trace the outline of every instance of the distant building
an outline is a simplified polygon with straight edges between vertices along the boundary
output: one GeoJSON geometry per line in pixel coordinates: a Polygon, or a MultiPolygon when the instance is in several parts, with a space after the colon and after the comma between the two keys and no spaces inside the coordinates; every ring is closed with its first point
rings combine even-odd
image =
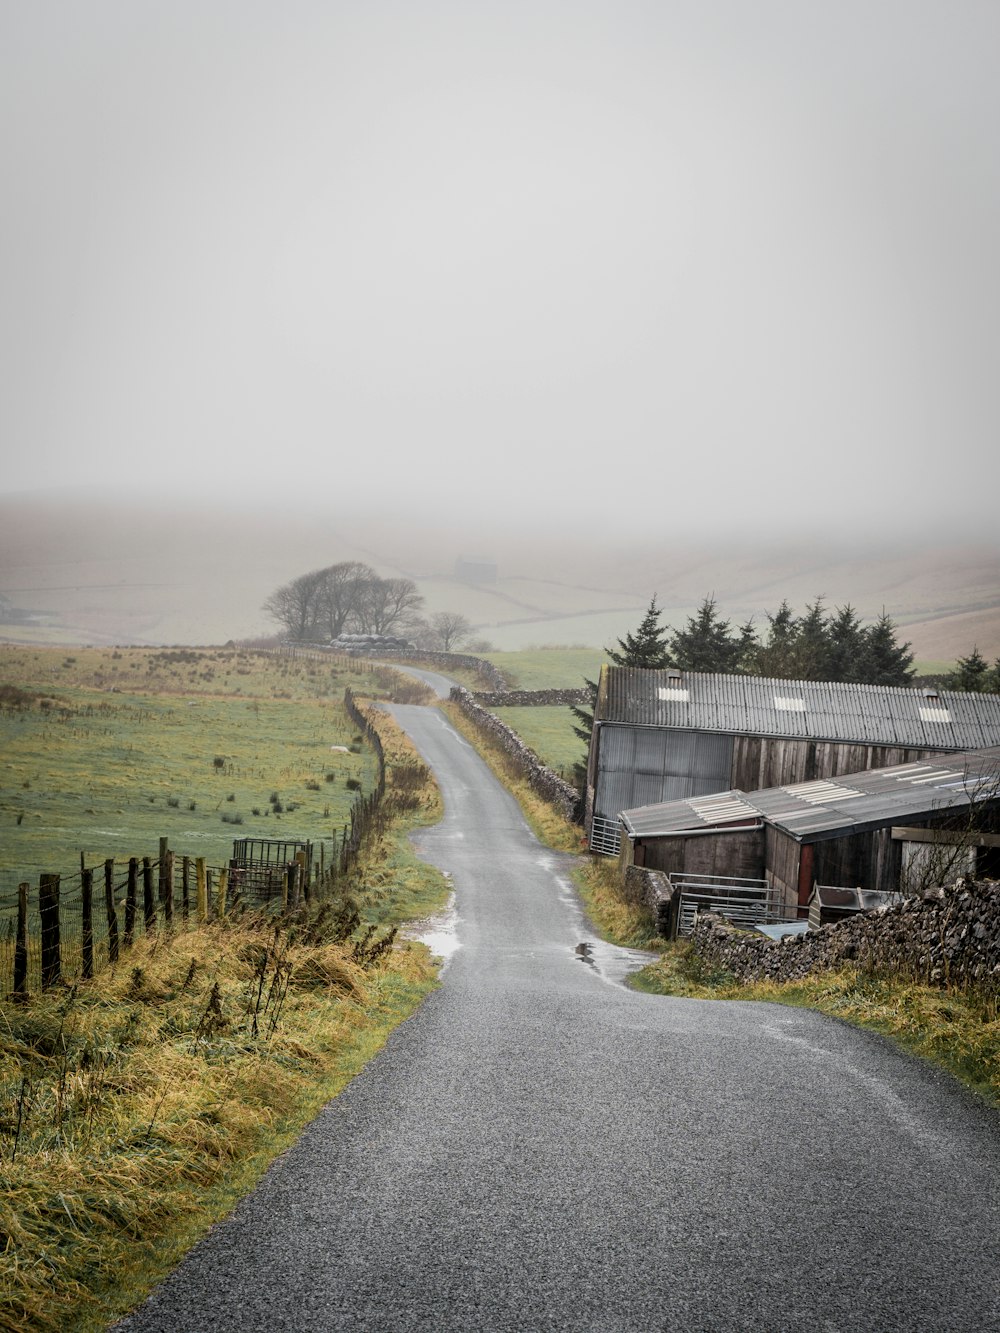
{"type": "Polygon", "coordinates": [[[586,820],[592,851],[617,854],[620,812],[653,804],[732,790],[752,791],[896,765],[940,754],[1000,745],[1000,696],[863,685],[604,666],[601,673],[588,761],[586,820]]]}
{"type": "Polygon", "coordinates": [[[455,577],[465,582],[479,584],[488,583],[496,583],[498,578],[498,568],[496,562],[483,557],[459,557],[455,564],[455,577]]]}
{"type": "Polygon", "coordinates": [[[910,892],[967,874],[983,879],[1000,876],[1000,745],[823,779],[787,784],[749,793],[734,790],[622,811],[622,862],[662,871],[678,881],[701,881],[702,891],[711,897],[713,882],[725,886],[721,893],[751,894],[739,885],[764,884],[771,898],[803,916],[810,901],[818,912],[835,904],[836,895],[821,891],[826,887],[854,890],[857,901],[845,905],[865,907],[865,894],[889,895],[901,890],[910,892]]]}

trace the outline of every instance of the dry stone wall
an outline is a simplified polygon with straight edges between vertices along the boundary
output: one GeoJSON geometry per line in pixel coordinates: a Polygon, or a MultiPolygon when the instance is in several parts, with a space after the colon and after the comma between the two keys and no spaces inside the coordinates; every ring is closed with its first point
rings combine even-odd
{"type": "Polygon", "coordinates": [[[675,891],[667,875],[662,872],[632,865],[627,865],[623,880],[622,895],[631,905],[648,910],[654,919],[657,933],[668,938],[671,934],[672,918],[675,903],[675,891]]]}
{"type": "Polygon", "coordinates": [[[477,703],[486,708],[518,706],[548,706],[571,705],[578,706],[589,702],[589,692],[585,689],[575,688],[528,690],[509,690],[490,692],[476,692],[473,697],[477,703]]]}
{"type": "Polygon", "coordinates": [[[549,768],[545,766],[535,752],[528,747],[515,732],[492,713],[481,706],[467,690],[457,687],[452,689],[450,697],[477,728],[495,740],[504,754],[527,780],[533,791],[554,805],[568,819],[578,822],[581,802],[579,793],[549,768]]]}
{"type": "Polygon", "coordinates": [[[782,981],[798,979],[813,971],[834,968],[849,961],[870,972],[899,972],[932,984],[1000,990],[1000,882],[961,880],[951,886],[929,890],[921,896],[823,926],[820,930],[776,941],[732,928],[716,915],[699,914],[691,939],[705,961],[728,970],[741,981],[768,979],[782,981]]]}

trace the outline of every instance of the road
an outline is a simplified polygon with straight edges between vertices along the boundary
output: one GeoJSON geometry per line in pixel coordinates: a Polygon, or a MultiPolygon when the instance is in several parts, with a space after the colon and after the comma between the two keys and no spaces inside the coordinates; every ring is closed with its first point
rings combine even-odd
{"type": "Polygon", "coordinates": [[[228,1330],[876,1330],[982,1330],[999,1328],[998,1250],[999,1121],[948,1079],[869,1036],[819,1015],[783,1007],[644,996],[621,983],[641,958],[595,941],[582,922],[561,857],[536,843],[514,802],[436,708],[393,708],[438,777],[445,799],[445,820],[419,835],[419,850],[453,878],[458,946],[447,960],[443,985],[267,1175],[258,1188],[196,1248],[142,1309],[119,1326],[134,1333],[228,1330]]]}

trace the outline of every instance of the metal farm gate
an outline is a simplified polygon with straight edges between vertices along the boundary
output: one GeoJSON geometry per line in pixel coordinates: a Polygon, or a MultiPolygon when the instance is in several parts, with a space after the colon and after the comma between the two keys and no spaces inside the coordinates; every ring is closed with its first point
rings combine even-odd
{"type": "Polygon", "coordinates": [[[230,863],[230,884],[244,898],[265,900],[282,895],[289,864],[296,862],[300,855],[304,857],[305,874],[308,878],[312,862],[312,844],[307,841],[245,838],[234,841],[232,859],[230,863]]]}
{"type": "Polygon", "coordinates": [[[785,904],[781,891],[762,879],[674,873],[668,877],[673,888],[680,892],[677,918],[677,936],[690,936],[698,910],[719,913],[735,925],[749,927],[797,920],[796,911],[785,904]]]}

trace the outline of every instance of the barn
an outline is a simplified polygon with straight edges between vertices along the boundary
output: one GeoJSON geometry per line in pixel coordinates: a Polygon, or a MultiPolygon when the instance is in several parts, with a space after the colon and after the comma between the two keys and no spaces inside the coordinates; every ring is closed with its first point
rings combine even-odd
{"type": "Polygon", "coordinates": [[[969,874],[983,879],[1000,877],[1000,745],[807,782],[791,783],[749,793],[735,789],[621,812],[622,862],[669,874],[672,883],[704,888],[710,898],[733,896],[766,902],[773,917],[801,915],[818,887],[860,889],[881,894],[913,892],[969,874]]]}
{"type": "Polygon", "coordinates": [[[1000,696],[892,687],[604,666],[601,671],[588,759],[586,821],[591,850],[614,856],[618,850],[620,811],[733,789],[749,791],[835,777],[1000,744],[1000,696]]]}

